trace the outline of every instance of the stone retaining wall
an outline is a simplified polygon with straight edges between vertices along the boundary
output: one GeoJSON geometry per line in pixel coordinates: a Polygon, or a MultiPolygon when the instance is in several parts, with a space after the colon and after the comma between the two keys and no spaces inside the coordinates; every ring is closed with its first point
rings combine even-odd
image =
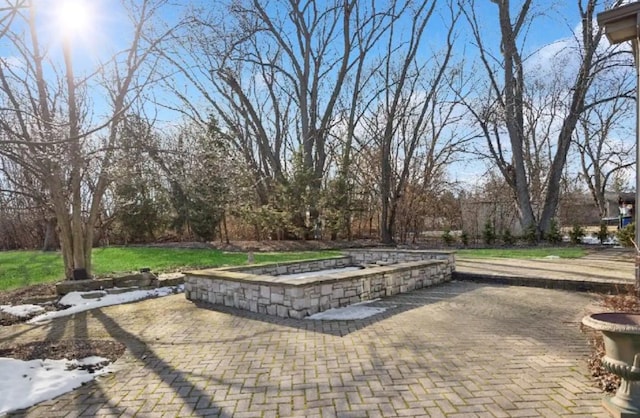
{"type": "Polygon", "coordinates": [[[354,264],[363,264],[381,262],[388,262],[397,263],[426,260],[446,260],[453,270],[455,266],[455,252],[445,251],[404,250],[388,249],[379,249],[350,249],[343,252],[350,256],[354,264]]]}
{"type": "Polygon", "coordinates": [[[280,317],[302,318],[328,309],[346,306],[350,304],[406,292],[451,280],[455,264],[455,253],[441,252],[366,249],[345,251],[347,256],[319,260],[193,271],[185,274],[185,296],[190,300],[222,305],[280,317]],[[300,279],[281,277],[277,275],[297,273],[343,267],[351,265],[368,265],[369,267],[360,270],[343,272],[300,279]]]}
{"type": "Polygon", "coordinates": [[[217,271],[240,272],[249,274],[275,276],[289,274],[293,274],[328,269],[344,267],[354,265],[350,256],[340,256],[323,259],[302,261],[293,261],[270,264],[229,267],[213,270],[217,271]]]}

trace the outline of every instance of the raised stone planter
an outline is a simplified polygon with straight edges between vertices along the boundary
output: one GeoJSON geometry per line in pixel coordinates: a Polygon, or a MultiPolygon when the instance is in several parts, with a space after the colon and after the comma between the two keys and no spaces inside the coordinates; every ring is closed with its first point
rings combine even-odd
{"type": "Polygon", "coordinates": [[[274,316],[300,318],[332,308],[342,307],[355,303],[406,292],[451,280],[451,276],[455,263],[455,254],[451,252],[442,252],[407,250],[370,249],[346,251],[346,256],[325,259],[264,265],[191,271],[185,273],[185,296],[190,300],[228,306],[274,316]],[[364,269],[302,278],[287,278],[282,275],[333,269],[352,265],[375,265],[364,269]],[[384,265],[376,265],[377,261],[384,265]]]}

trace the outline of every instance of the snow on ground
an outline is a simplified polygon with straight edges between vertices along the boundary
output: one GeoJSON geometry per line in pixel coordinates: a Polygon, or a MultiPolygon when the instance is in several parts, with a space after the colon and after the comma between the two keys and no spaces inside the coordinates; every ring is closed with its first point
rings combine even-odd
{"type": "Polygon", "coordinates": [[[135,290],[117,294],[110,294],[105,291],[77,292],[71,292],[60,299],[59,304],[71,306],[67,309],[58,311],[51,311],[31,318],[27,323],[41,323],[52,319],[77,313],[101,307],[132,302],[153,297],[159,297],[166,296],[184,291],[184,285],[165,287],[144,290],[135,290]],[[92,295],[92,298],[86,298],[87,295],[92,295]],[[93,297],[97,292],[99,297],[93,297]]]}
{"type": "MultiPolygon", "coordinates": [[[[26,361],[0,357],[0,416],[14,410],[26,408],[46,400],[52,399],[76,388],[100,375],[110,372],[108,367],[98,368],[92,366],[108,364],[109,360],[101,357],[90,357],[79,360],[51,360],[47,359],[26,361]],[[91,373],[83,368],[90,365],[95,372],[91,373]]],[[[135,290],[117,294],[109,294],[105,291],[79,292],[70,292],[58,302],[71,307],[65,310],[48,312],[37,316],[27,322],[36,323],[67,315],[105,306],[131,302],[152,297],[167,296],[184,290],[184,285],[146,290],[135,290]]],[[[1,305],[0,310],[16,316],[25,317],[42,312],[43,308],[36,305],[1,305]]]]}
{"type": "MultiPolygon", "coordinates": [[[[585,236],[581,238],[581,242],[582,244],[593,245],[600,245],[600,241],[597,237],[591,236],[585,236]]],[[[619,240],[615,237],[609,237],[603,241],[602,245],[617,245],[619,240]]]]}
{"type": "Polygon", "coordinates": [[[354,304],[340,308],[335,308],[320,312],[305,318],[305,319],[318,320],[350,320],[363,319],[383,312],[387,310],[387,308],[381,307],[370,307],[365,305],[379,300],[378,298],[373,300],[354,304]]]}
{"type": "Polygon", "coordinates": [[[18,305],[14,306],[10,305],[0,305],[0,310],[11,315],[22,318],[30,317],[34,314],[38,314],[44,312],[45,310],[42,306],[30,304],[26,304],[24,305],[18,305]]]}
{"type": "Polygon", "coordinates": [[[0,358],[0,415],[19,409],[27,408],[40,402],[52,399],[76,388],[100,375],[110,372],[107,366],[92,373],[77,366],[102,365],[109,363],[108,359],[97,357],[90,357],[82,360],[37,360],[25,361],[8,358],[0,358]]]}

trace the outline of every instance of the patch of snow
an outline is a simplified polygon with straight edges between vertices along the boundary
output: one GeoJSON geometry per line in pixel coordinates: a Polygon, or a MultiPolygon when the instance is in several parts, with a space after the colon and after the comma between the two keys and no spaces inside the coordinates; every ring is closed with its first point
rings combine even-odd
{"type": "Polygon", "coordinates": [[[304,319],[319,320],[351,320],[364,319],[380,313],[385,312],[388,308],[380,307],[374,307],[366,306],[366,304],[374,302],[380,299],[376,299],[370,301],[362,302],[339,308],[334,308],[311,315],[304,319]]]}
{"type": "Polygon", "coordinates": [[[110,361],[100,357],[92,357],[81,360],[37,360],[25,361],[9,358],[0,358],[0,415],[16,410],[26,408],[47,400],[52,399],[76,388],[100,375],[110,372],[108,367],[96,370],[92,373],[77,367],[79,365],[97,365],[110,361]]]}
{"type": "MultiPolygon", "coordinates": [[[[581,242],[582,244],[591,245],[601,245],[600,241],[597,237],[593,236],[585,236],[581,238],[581,242]]],[[[616,245],[619,243],[617,237],[613,236],[614,237],[607,237],[604,241],[603,239],[602,245],[616,245]]]]}
{"type": "Polygon", "coordinates": [[[591,236],[585,236],[581,238],[581,242],[584,244],[593,245],[600,245],[600,241],[598,238],[591,236]]]}
{"type": "Polygon", "coordinates": [[[59,304],[70,306],[70,308],[64,310],[47,312],[30,319],[27,323],[39,323],[60,317],[74,314],[92,309],[108,306],[132,302],[149,298],[166,296],[184,291],[184,285],[180,285],[144,290],[136,290],[128,292],[116,294],[107,294],[101,297],[93,299],[87,299],[82,296],[84,294],[93,292],[71,292],[60,299],[59,304]]]}
{"type": "Polygon", "coordinates": [[[0,305],[0,310],[6,313],[17,317],[24,318],[37,314],[44,312],[45,310],[44,308],[38,305],[28,304],[23,305],[14,305],[16,306],[8,305],[0,305]]]}
{"type": "Polygon", "coordinates": [[[100,363],[108,362],[108,359],[102,358],[104,357],[94,356],[90,356],[82,359],[74,360],[74,363],[80,366],[96,366],[102,364],[100,363]]]}
{"type": "MultiPolygon", "coordinates": [[[[600,242],[598,238],[593,236],[585,236],[580,239],[582,244],[591,245],[600,245],[600,242]]],[[[612,245],[614,246],[620,244],[616,236],[610,236],[602,242],[602,245],[612,245]]],[[[562,239],[562,241],[567,243],[571,241],[570,237],[565,235],[562,239]]]]}

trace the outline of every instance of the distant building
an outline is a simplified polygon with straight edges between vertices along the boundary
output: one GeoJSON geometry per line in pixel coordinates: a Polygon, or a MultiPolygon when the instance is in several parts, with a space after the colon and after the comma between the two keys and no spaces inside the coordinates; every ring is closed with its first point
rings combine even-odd
{"type": "Polygon", "coordinates": [[[620,193],[613,193],[609,192],[604,194],[607,200],[606,215],[603,221],[610,225],[616,225],[619,227],[624,227],[635,220],[635,209],[636,197],[634,192],[620,193]]]}

